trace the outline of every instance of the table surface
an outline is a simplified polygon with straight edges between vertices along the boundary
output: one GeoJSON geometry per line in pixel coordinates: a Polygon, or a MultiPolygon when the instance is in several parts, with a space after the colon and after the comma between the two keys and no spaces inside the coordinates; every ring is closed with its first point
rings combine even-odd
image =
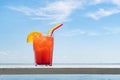
{"type": "Polygon", "coordinates": [[[76,66],[72,65],[72,66],[67,65],[63,65],[49,66],[41,66],[27,65],[29,66],[23,65],[17,65],[19,66],[15,65],[0,65],[0,75],[12,74],[16,75],[14,74],[120,74],[120,65],[74,65],[76,66]]]}

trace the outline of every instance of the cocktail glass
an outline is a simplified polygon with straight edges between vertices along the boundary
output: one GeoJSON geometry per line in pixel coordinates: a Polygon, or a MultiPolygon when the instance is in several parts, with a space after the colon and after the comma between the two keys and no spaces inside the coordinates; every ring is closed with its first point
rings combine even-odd
{"type": "Polygon", "coordinates": [[[53,53],[54,39],[52,36],[35,36],[33,42],[33,47],[35,58],[35,63],[36,67],[38,65],[47,65],[52,66],[52,61],[53,53]]]}

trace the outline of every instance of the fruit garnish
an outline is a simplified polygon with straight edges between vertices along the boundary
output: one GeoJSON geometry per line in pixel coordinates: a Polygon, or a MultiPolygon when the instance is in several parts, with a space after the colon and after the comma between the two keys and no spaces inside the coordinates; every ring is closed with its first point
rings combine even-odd
{"type": "Polygon", "coordinates": [[[27,37],[27,42],[33,42],[34,37],[38,36],[42,36],[42,33],[40,32],[30,32],[27,37]]]}

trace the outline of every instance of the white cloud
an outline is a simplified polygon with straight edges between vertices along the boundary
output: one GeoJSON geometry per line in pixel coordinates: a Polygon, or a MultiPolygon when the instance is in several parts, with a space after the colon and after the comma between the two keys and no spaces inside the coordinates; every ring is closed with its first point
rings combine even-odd
{"type": "MultiPolygon", "coordinates": [[[[103,7],[105,7],[105,3],[107,6],[109,3],[110,7],[114,5],[114,6],[115,7],[106,9],[102,8],[102,7],[103,6],[99,7],[100,8],[96,11],[89,12],[85,15],[88,15],[86,16],[96,20],[103,18],[103,17],[112,16],[112,15],[120,13],[120,0],[88,0],[90,1],[86,1],[84,7],[85,5],[89,6],[93,6],[91,5],[97,6],[99,4],[104,4],[104,6],[103,7]]],[[[97,8],[96,7],[96,9],[97,9],[97,8]]]]}
{"type": "Polygon", "coordinates": [[[14,10],[25,14],[26,15],[31,16],[34,12],[34,10],[30,8],[23,6],[16,7],[12,6],[7,7],[12,10],[14,10]]]}
{"type": "Polygon", "coordinates": [[[1,55],[5,55],[5,56],[9,54],[9,52],[7,51],[0,51],[0,57],[1,55]]]}
{"type": "Polygon", "coordinates": [[[93,5],[105,3],[113,4],[119,6],[120,4],[120,0],[92,0],[86,1],[82,0],[89,5],[93,5]]]}
{"type": "Polygon", "coordinates": [[[94,37],[101,36],[115,35],[116,35],[120,34],[120,27],[103,27],[100,31],[96,31],[94,30],[95,31],[90,31],[78,29],[70,30],[62,33],[59,35],[66,37],[80,36],[81,36],[81,35],[94,37]]]}
{"type": "MultiPolygon", "coordinates": [[[[116,5],[116,7],[111,9],[107,8],[109,9],[103,9],[102,7],[96,11],[94,12],[88,12],[86,15],[91,18],[97,20],[102,18],[105,17],[120,13],[120,0],[58,0],[57,2],[57,0],[53,2],[49,2],[46,6],[42,7],[41,6],[36,8],[34,8],[26,6],[10,6],[8,7],[9,9],[17,11],[23,13],[24,15],[31,16],[29,17],[33,20],[37,20],[50,21],[52,24],[57,23],[67,22],[68,21],[72,19],[70,17],[71,15],[75,10],[80,9],[84,7],[85,9],[85,6],[90,6],[100,4],[104,3],[105,4],[116,5]]],[[[79,11],[78,12],[79,14],[79,11]]]]}
{"type": "Polygon", "coordinates": [[[108,16],[109,16],[120,13],[120,9],[118,8],[114,8],[116,9],[107,10],[103,9],[99,9],[99,10],[93,13],[88,13],[87,16],[92,18],[96,20],[97,20],[103,17],[108,16]]]}
{"type": "Polygon", "coordinates": [[[88,3],[90,5],[100,4],[101,3],[105,1],[106,0],[90,0],[85,3],[88,3]]]}
{"type": "Polygon", "coordinates": [[[31,16],[33,20],[50,20],[54,22],[55,23],[68,21],[69,20],[69,16],[71,15],[73,11],[81,7],[82,5],[80,1],[78,0],[60,0],[58,1],[57,1],[50,3],[44,7],[32,8],[24,6],[20,6],[18,7],[14,6],[10,6],[8,7],[9,9],[17,11],[22,13],[28,16],[31,16]]]}
{"type": "Polygon", "coordinates": [[[86,34],[86,32],[82,30],[78,29],[74,29],[76,30],[67,31],[69,32],[64,32],[59,35],[69,37],[80,35],[82,35],[86,34]]]}
{"type": "Polygon", "coordinates": [[[100,36],[104,34],[96,31],[87,31],[79,29],[75,29],[73,30],[61,33],[60,35],[62,36],[69,37],[78,36],[82,35],[87,36],[100,36]]]}
{"type": "Polygon", "coordinates": [[[107,32],[109,34],[120,34],[120,27],[104,27],[104,28],[107,32]]]}
{"type": "Polygon", "coordinates": [[[99,36],[103,33],[91,32],[90,32],[86,35],[93,36],[99,36]]]}
{"type": "Polygon", "coordinates": [[[94,0],[91,2],[96,3],[100,3],[104,1],[105,0],[94,0]]]}
{"type": "Polygon", "coordinates": [[[112,3],[117,5],[120,6],[120,0],[111,0],[112,3]]]}

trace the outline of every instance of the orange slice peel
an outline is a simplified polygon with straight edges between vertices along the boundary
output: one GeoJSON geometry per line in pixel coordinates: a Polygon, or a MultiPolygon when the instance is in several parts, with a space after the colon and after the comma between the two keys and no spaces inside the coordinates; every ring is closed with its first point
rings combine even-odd
{"type": "Polygon", "coordinates": [[[28,42],[33,42],[34,38],[34,37],[38,36],[42,36],[42,33],[41,32],[33,31],[35,32],[30,32],[27,37],[27,42],[30,43],[28,42]]]}

